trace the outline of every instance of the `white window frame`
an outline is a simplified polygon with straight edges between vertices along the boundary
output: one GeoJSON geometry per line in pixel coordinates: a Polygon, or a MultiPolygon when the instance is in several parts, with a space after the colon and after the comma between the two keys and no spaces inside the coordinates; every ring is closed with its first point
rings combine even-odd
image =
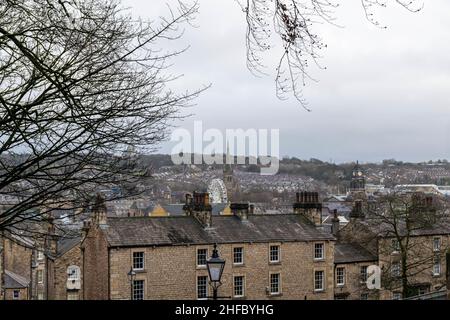
{"type": "Polygon", "coordinates": [[[314,260],[317,261],[321,261],[325,259],[325,244],[322,242],[318,243],[314,243],[314,260]],[[317,253],[320,253],[320,256],[316,256],[317,253]]]}
{"type": "Polygon", "coordinates": [[[391,245],[392,247],[393,253],[396,253],[400,251],[400,244],[398,240],[396,239],[392,239],[391,245]]]}
{"type": "Polygon", "coordinates": [[[360,283],[367,283],[368,275],[368,266],[360,266],[360,283]],[[364,273],[362,272],[364,269],[364,273]]]}
{"type": "MultiPolygon", "coordinates": [[[[196,279],[196,292],[197,300],[207,300],[208,298],[208,276],[199,275],[196,279]],[[205,279],[205,285],[204,283],[205,293],[205,297],[199,297],[199,280],[200,278],[205,279]]],[[[203,284],[202,285],[203,287],[203,284]]]]}
{"type": "Polygon", "coordinates": [[[80,274],[81,276],[80,267],[74,265],[67,267],[68,280],[80,280],[80,274]]]}
{"type": "Polygon", "coordinates": [[[441,259],[439,255],[435,255],[433,258],[433,276],[440,276],[442,272],[441,263],[441,259]]]}
{"type": "Polygon", "coordinates": [[[280,245],[276,245],[274,244],[269,246],[269,262],[272,263],[279,263],[281,260],[281,249],[280,245]],[[277,260],[272,260],[272,248],[277,248],[276,253],[277,251],[277,260]]]}
{"type": "Polygon", "coordinates": [[[436,252],[440,252],[441,248],[441,239],[440,237],[437,237],[433,238],[433,251],[436,252]],[[436,245],[437,243],[437,247],[436,245]]]}
{"type": "Polygon", "coordinates": [[[40,270],[37,270],[37,280],[38,284],[43,284],[44,282],[44,273],[42,269],[38,269],[40,270]]]}
{"type": "Polygon", "coordinates": [[[281,273],[270,273],[269,276],[269,289],[270,295],[279,295],[281,292],[281,273]],[[272,289],[273,289],[272,283],[276,283],[272,281],[274,276],[276,276],[277,280],[277,291],[273,291],[272,289]]]}
{"type": "Polygon", "coordinates": [[[336,270],[336,286],[340,287],[345,286],[345,274],[346,272],[345,267],[337,267],[336,270]],[[342,272],[342,275],[339,274],[339,270],[343,271],[342,272]],[[340,277],[342,277],[342,281],[341,282],[339,281],[340,277]]]}
{"type": "Polygon", "coordinates": [[[44,252],[40,250],[38,250],[37,253],[37,260],[40,261],[44,260],[44,252]]]}
{"type": "Polygon", "coordinates": [[[132,252],[132,266],[134,271],[141,271],[145,270],[145,252],[143,251],[136,251],[132,252]],[[138,259],[142,259],[142,267],[135,267],[135,261],[138,259]],[[142,254],[142,258],[136,257],[135,258],[135,254],[142,254]]]}
{"type": "Polygon", "coordinates": [[[236,265],[243,265],[244,263],[244,248],[242,247],[234,247],[233,250],[233,264],[236,265]],[[234,250],[237,250],[240,249],[240,262],[236,262],[235,259],[236,255],[236,251],[234,250]]]}
{"type": "Polygon", "coordinates": [[[391,264],[391,276],[396,278],[400,277],[401,273],[401,267],[399,262],[396,262],[391,264]]]}
{"type": "Polygon", "coordinates": [[[80,300],[79,293],[78,291],[68,291],[66,296],[67,300],[80,300]],[[69,298],[70,297],[72,298],[69,298]]]}
{"type": "Polygon", "coordinates": [[[325,271],[323,270],[315,270],[314,273],[314,292],[321,292],[325,291],[325,271]],[[317,280],[317,276],[320,274],[321,274],[321,278],[320,283],[321,285],[319,289],[316,285],[318,284],[317,280]]]}
{"type": "Polygon", "coordinates": [[[202,268],[206,267],[206,262],[208,259],[208,248],[197,248],[196,253],[196,263],[197,267],[202,267],[202,268]],[[202,249],[202,252],[204,249],[205,253],[205,257],[204,264],[200,264],[199,261],[199,253],[202,249]]]}
{"type": "Polygon", "coordinates": [[[237,275],[233,276],[233,297],[237,298],[241,298],[245,296],[245,276],[243,275],[237,275]],[[241,285],[241,294],[236,294],[236,279],[237,279],[239,278],[243,279],[241,281],[240,287],[241,285]]]}
{"type": "Polygon", "coordinates": [[[132,300],[145,300],[145,280],[141,279],[135,279],[137,280],[133,280],[133,295],[132,300]],[[136,284],[139,283],[137,282],[142,283],[142,291],[141,289],[142,295],[142,299],[136,299],[137,294],[138,290],[136,284]]]}

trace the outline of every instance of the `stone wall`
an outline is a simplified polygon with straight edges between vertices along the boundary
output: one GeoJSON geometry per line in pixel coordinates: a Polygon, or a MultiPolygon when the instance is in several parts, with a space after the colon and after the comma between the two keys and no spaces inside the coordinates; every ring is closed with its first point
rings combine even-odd
{"type": "Polygon", "coordinates": [[[4,264],[3,268],[10,271],[15,273],[27,279],[31,279],[31,266],[32,256],[33,250],[27,247],[21,245],[7,238],[4,238],[4,264]]]}
{"type": "MultiPolygon", "coordinates": [[[[426,235],[411,237],[409,247],[406,263],[407,267],[408,282],[412,285],[420,285],[431,292],[439,290],[446,286],[446,259],[445,254],[450,245],[450,239],[448,235],[426,235]],[[435,256],[439,256],[440,260],[440,274],[434,274],[433,269],[435,256]],[[433,238],[439,238],[441,243],[440,250],[433,251],[433,238]]],[[[401,282],[392,275],[392,265],[396,263],[400,263],[400,254],[395,252],[392,247],[392,239],[381,239],[379,242],[379,256],[380,266],[384,271],[383,279],[386,284],[384,289],[381,293],[381,299],[392,299],[394,292],[402,293],[401,282]]]]}
{"type": "MultiPolygon", "coordinates": [[[[53,294],[52,299],[59,300],[66,300],[68,291],[67,288],[67,282],[68,276],[67,271],[69,266],[78,266],[80,269],[80,279],[82,285],[83,281],[82,254],[81,246],[77,245],[71,249],[61,256],[56,259],[54,265],[54,290],[53,294]]],[[[78,295],[81,300],[83,297],[83,286],[81,285],[81,289],[78,291],[78,295]]]]}
{"type": "Polygon", "coordinates": [[[83,299],[90,300],[105,300],[109,298],[109,285],[108,287],[109,276],[108,245],[104,233],[101,229],[101,227],[94,226],[89,229],[85,238],[82,244],[82,271],[83,283],[82,281],[83,291],[83,299]]]}
{"type": "Polygon", "coordinates": [[[379,290],[368,290],[366,282],[362,281],[361,270],[362,267],[367,267],[371,265],[377,265],[377,261],[372,262],[339,263],[335,265],[335,276],[334,274],[335,281],[334,285],[335,299],[355,300],[359,300],[364,299],[363,296],[365,294],[368,300],[375,300],[379,299],[379,290]],[[336,272],[337,268],[344,268],[344,285],[337,285],[337,274],[336,272]]]}
{"type": "Polygon", "coordinates": [[[4,299],[7,300],[28,300],[29,298],[28,294],[29,292],[28,288],[22,288],[20,289],[9,289],[5,290],[5,295],[4,299]],[[19,297],[18,299],[14,299],[14,291],[17,291],[15,290],[19,291],[19,297]]]}
{"type": "MultiPolygon", "coordinates": [[[[218,244],[219,255],[225,259],[226,263],[222,280],[223,284],[219,289],[219,296],[233,296],[233,276],[240,275],[245,276],[245,299],[333,299],[333,278],[334,242],[324,242],[326,252],[324,261],[313,261],[314,242],[286,242],[284,243],[272,243],[280,245],[281,251],[281,263],[269,264],[269,243],[237,244],[218,244]],[[281,294],[276,296],[270,296],[267,291],[269,284],[270,273],[281,273],[281,294]],[[321,292],[314,292],[314,270],[323,270],[325,274],[325,290],[321,292]],[[244,247],[244,265],[232,265],[233,247],[244,247]]],[[[145,271],[137,273],[136,280],[145,280],[145,299],[197,299],[196,286],[198,276],[207,276],[206,268],[196,266],[196,256],[198,248],[208,248],[208,258],[211,254],[213,246],[194,246],[174,246],[110,249],[110,289],[111,299],[130,299],[130,283],[127,277],[132,261],[132,252],[137,251],[145,251],[145,271]]],[[[208,295],[212,294],[208,286],[208,295]]]]}

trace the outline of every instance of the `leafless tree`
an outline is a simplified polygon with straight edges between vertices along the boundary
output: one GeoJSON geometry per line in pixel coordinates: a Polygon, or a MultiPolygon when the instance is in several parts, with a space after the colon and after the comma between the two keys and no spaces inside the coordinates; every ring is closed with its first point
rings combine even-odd
{"type": "Polygon", "coordinates": [[[398,291],[402,293],[404,298],[417,294],[416,285],[428,281],[433,276],[442,276],[442,270],[441,266],[445,260],[445,254],[448,249],[448,242],[450,231],[450,224],[447,201],[438,197],[429,196],[422,193],[406,194],[393,193],[382,197],[368,206],[367,218],[373,234],[378,240],[378,255],[382,269],[382,287],[391,291],[398,291]]]}
{"type": "MultiPolygon", "coordinates": [[[[280,58],[276,67],[275,78],[277,96],[282,99],[286,99],[289,94],[293,94],[298,101],[308,110],[306,102],[302,95],[302,88],[311,77],[307,70],[310,65],[315,65],[323,69],[319,62],[321,51],[326,45],[314,27],[320,23],[328,23],[335,24],[335,14],[334,10],[338,7],[342,0],[237,0],[246,16],[247,28],[246,42],[247,48],[247,66],[254,73],[258,75],[266,74],[263,54],[270,50],[275,50],[277,44],[281,43],[280,58]]],[[[384,28],[375,17],[374,12],[375,7],[385,7],[394,2],[412,12],[416,12],[422,9],[422,4],[415,0],[361,0],[362,10],[369,21],[380,28],[384,28]]]]}
{"type": "Polygon", "coordinates": [[[0,196],[13,198],[0,212],[0,229],[16,233],[24,221],[38,221],[54,209],[75,209],[85,207],[99,187],[117,185],[149,174],[144,170],[137,170],[131,151],[147,152],[166,137],[166,130],[171,120],[179,116],[179,109],[189,106],[202,89],[191,92],[177,92],[171,89],[171,83],[178,78],[168,72],[169,62],[185,50],[170,52],[163,49],[164,42],[177,40],[182,34],[182,26],[190,23],[197,11],[197,2],[187,5],[181,2],[164,17],[152,22],[134,17],[115,0],[1,0],[0,5],[0,196]]]}

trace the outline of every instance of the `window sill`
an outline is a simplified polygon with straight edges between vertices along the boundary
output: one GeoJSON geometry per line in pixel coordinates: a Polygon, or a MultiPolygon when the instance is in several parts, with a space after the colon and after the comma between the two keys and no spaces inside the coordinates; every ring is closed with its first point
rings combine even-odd
{"type": "Polygon", "coordinates": [[[243,263],[233,263],[233,267],[245,267],[245,264],[243,263]]]}
{"type": "Polygon", "coordinates": [[[315,288],[314,293],[317,294],[325,293],[325,289],[319,289],[321,290],[316,289],[315,288]]]}
{"type": "Polygon", "coordinates": [[[246,300],[247,299],[246,296],[235,296],[231,299],[236,300],[246,300]]]}
{"type": "Polygon", "coordinates": [[[144,269],[133,269],[134,272],[138,274],[141,273],[146,273],[146,270],[144,269]]]}
{"type": "Polygon", "coordinates": [[[197,265],[196,268],[198,270],[206,270],[207,268],[207,266],[205,265],[197,265]]]}
{"type": "Polygon", "coordinates": [[[316,262],[323,262],[327,259],[323,258],[314,258],[313,261],[316,262]]]}
{"type": "Polygon", "coordinates": [[[269,265],[281,265],[281,261],[269,261],[269,265]]]}
{"type": "Polygon", "coordinates": [[[442,276],[442,274],[433,274],[432,277],[434,278],[438,278],[442,276]]]}
{"type": "Polygon", "coordinates": [[[281,297],[282,295],[281,291],[280,293],[269,293],[269,297],[281,297]]]}

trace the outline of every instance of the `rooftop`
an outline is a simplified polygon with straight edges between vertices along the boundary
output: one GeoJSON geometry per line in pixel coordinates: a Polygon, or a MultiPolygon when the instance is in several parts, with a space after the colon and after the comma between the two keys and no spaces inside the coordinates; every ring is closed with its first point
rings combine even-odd
{"type": "Polygon", "coordinates": [[[335,240],[332,235],[317,228],[303,217],[296,214],[280,214],[276,215],[249,215],[247,221],[241,221],[237,216],[212,216],[212,228],[206,229],[192,216],[154,217],[112,218],[108,218],[108,226],[105,230],[109,245],[113,247],[130,246],[151,246],[224,243],[243,243],[281,241],[289,242],[296,241],[335,240]]]}
{"type": "Polygon", "coordinates": [[[21,276],[16,274],[13,272],[8,270],[4,270],[4,288],[7,289],[17,289],[26,288],[29,286],[30,282],[29,280],[21,276]]]}
{"type": "Polygon", "coordinates": [[[377,257],[371,253],[361,246],[357,244],[353,243],[335,243],[335,263],[348,263],[363,262],[376,261],[377,257]]]}

